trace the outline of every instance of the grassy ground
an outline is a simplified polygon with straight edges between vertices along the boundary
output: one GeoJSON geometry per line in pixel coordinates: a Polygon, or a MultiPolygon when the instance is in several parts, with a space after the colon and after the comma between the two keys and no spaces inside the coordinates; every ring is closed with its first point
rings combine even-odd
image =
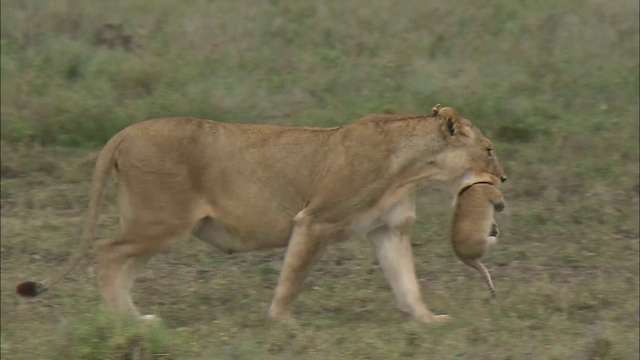
{"type": "MultiPolygon", "coordinates": [[[[481,6],[472,1],[377,1],[271,2],[134,0],[104,2],[26,0],[1,2],[1,248],[1,354],[3,359],[256,359],[395,359],[638,359],[639,326],[639,140],[638,3],[634,1],[491,1],[481,6]],[[142,311],[159,315],[163,325],[145,327],[115,324],[100,309],[92,261],[41,299],[26,302],[14,296],[16,282],[46,277],[62,265],[77,243],[86,203],[91,169],[99,145],[127,124],[158,116],[188,115],[225,121],[327,126],[343,124],[365,114],[382,112],[425,113],[437,102],[454,107],[481,127],[496,142],[497,151],[510,179],[503,187],[508,207],[498,218],[502,238],[485,259],[498,290],[499,302],[488,304],[488,292],[480,276],[454,258],[446,239],[451,211],[447,195],[438,188],[427,188],[420,199],[419,218],[413,239],[417,270],[427,304],[437,312],[448,312],[456,320],[440,327],[415,324],[395,310],[391,294],[366,240],[335,245],[312,273],[295,308],[298,325],[275,324],[265,319],[284,249],[227,256],[193,239],[153,259],[136,284],[135,297],[142,311]]],[[[112,196],[108,196],[99,227],[99,238],[111,237],[117,224],[112,196]]]]}

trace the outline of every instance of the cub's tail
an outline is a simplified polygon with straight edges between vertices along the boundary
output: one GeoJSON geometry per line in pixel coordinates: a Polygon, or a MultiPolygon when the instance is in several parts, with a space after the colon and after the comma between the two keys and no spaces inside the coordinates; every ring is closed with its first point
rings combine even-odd
{"type": "Polygon", "coordinates": [[[490,275],[488,271],[482,263],[477,259],[461,259],[465,264],[477,270],[483,276],[488,287],[492,298],[496,298],[496,291],[494,286],[490,275]]]}

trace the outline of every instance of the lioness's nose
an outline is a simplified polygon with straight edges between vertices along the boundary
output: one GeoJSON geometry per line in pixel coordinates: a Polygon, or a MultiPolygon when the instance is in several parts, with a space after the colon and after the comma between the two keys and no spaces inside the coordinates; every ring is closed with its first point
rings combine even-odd
{"type": "Polygon", "coordinates": [[[504,183],[507,179],[507,177],[503,175],[503,176],[500,177],[502,183],[504,183]]]}

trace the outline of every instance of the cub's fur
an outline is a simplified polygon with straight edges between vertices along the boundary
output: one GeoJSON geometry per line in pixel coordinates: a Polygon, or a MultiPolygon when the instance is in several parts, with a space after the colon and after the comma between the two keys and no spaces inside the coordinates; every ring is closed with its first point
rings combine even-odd
{"type": "Polygon", "coordinates": [[[488,247],[496,242],[498,234],[498,229],[494,219],[494,211],[501,212],[505,207],[505,202],[502,193],[495,185],[497,180],[486,182],[479,182],[463,187],[457,195],[450,237],[453,249],[457,257],[465,264],[475,269],[482,274],[489,288],[492,298],[496,297],[495,289],[488,271],[479,260],[484,254],[488,247]]]}
{"type": "Polygon", "coordinates": [[[190,234],[228,253],[287,246],[287,250],[269,313],[275,319],[290,319],[290,305],[301,290],[303,281],[328,244],[364,233],[371,239],[384,272],[401,309],[419,321],[430,322],[445,319],[432,313],[423,302],[415,272],[409,236],[415,216],[415,189],[427,183],[440,182],[456,189],[486,173],[505,179],[490,142],[479,129],[452,109],[438,106],[427,116],[378,115],[365,117],[349,125],[333,128],[291,128],[268,125],[242,125],[187,118],[158,119],[135,124],[117,133],[105,146],[96,161],[86,225],[80,246],[65,268],[51,279],[40,282],[24,282],[16,290],[24,296],[36,296],[64,278],[91,249],[106,183],[114,172],[120,223],[119,236],[97,244],[99,286],[107,305],[114,310],[137,313],[130,295],[135,277],[152,255],[188,238],[190,234]]]}

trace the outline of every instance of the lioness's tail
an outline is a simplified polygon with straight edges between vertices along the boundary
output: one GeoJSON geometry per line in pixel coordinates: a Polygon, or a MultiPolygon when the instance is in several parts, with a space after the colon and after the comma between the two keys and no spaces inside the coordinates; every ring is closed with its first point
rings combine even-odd
{"type": "Polygon", "coordinates": [[[496,298],[496,291],[493,284],[489,273],[485,266],[477,259],[461,259],[465,264],[475,269],[482,274],[489,288],[492,298],[496,298]]]}
{"type": "Polygon", "coordinates": [[[75,253],[68,261],[64,268],[54,277],[40,282],[26,281],[18,284],[16,290],[18,294],[24,297],[35,297],[45,292],[52,286],[56,284],[67,276],[78,264],[81,260],[85,258],[92,246],[95,230],[101,207],[107,181],[110,177],[110,173],[115,165],[115,151],[122,138],[121,133],[115,136],[104,146],[97,159],[94,170],[90,195],[89,206],[81,241],[75,253]]]}

